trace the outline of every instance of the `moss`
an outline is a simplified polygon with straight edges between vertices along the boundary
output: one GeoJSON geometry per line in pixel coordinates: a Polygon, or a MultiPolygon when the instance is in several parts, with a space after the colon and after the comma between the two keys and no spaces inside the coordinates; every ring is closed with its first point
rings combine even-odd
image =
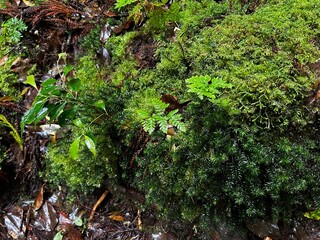
{"type": "MultiPolygon", "coordinates": [[[[80,94],[84,107],[79,109],[77,116],[82,118],[90,131],[97,136],[99,158],[93,159],[89,151],[81,147],[81,157],[76,161],[67,158],[69,143],[67,139],[50,148],[48,161],[49,177],[56,182],[65,181],[74,189],[92,190],[106,178],[114,178],[145,193],[149,205],[156,204],[164,218],[182,220],[205,228],[222,219],[242,221],[247,218],[259,217],[286,220],[294,217],[305,207],[314,207],[319,200],[319,141],[316,135],[319,117],[318,109],[306,101],[316,77],[310,65],[320,57],[317,29],[319,25],[318,1],[272,1],[258,7],[254,14],[244,15],[239,5],[235,5],[235,13],[228,12],[228,0],[218,4],[214,1],[192,1],[186,0],[173,6],[172,12],[178,11],[176,18],[163,13],[161,23],[169,24],[169,18],[179,28],[175,31],[160,33],[161,26],[155,26],[155,12],[150,15],[150,22],[135,31],[111,37],[106,46],[112,57],[111,65],[98,67],[92,55],[83,57],[76,69],[85,91],[80,94]],[[131,167],[128,146],[140,146],[135,134],[142,125],[134,116],[141,110],[149,110],[152,99],[159,99],[165,93],[175,95],[179,101],[192,100],[182,115],[186,130],[169,139],[159,131],[155,131],[145,149],[141,148],[131,167]],[[212,79],[218,78],[234,87],[221,89],[218,98],[226,104],[222,107],[205,98],[201,99],[187,87],[185,80],[193,76],[206,76],[212,79]],[[130,48],[138,36],[148,36],[158,43],[154,57],[156,65],[149,68],[142,68],[130,48]],[[93,108],[92,103],[101,99],[105,102],[107,115],[93,108]]],[[[77,137],[77,129],[72,134],[77,137]]]]}

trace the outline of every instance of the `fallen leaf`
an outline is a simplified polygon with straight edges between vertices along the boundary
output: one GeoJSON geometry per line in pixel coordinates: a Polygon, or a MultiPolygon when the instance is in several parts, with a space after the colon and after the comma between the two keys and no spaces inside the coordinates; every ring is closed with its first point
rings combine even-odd
{"type": "Polygon", "coordinates": [[[46,184],[43,184],[40,189],[40,190],[37,195],[34,202],[34,209],[36,210],[40,209],[43,203],[44,186],[46,184]]]}
{"type": "Polygon", "coordinates": [[[72,222],[69,218],[66,213],[62,212],[59,212],[59,224],[66,225],[71,225],[72,223],[72,222]]]}
{"type": "Polygon", "coordinates": [[[14,239],[19,239],[24,236],[24,234],[22,230],[24,224],[23,221],[23,209],[19,207],[14,207],[9,210],[9,212],[3,218],[4,222],[4,226],[5,226],[9,235],[14,239]]]}
{"type": "Polygon", "coordinates": [[[104,14],[108,17],[114,17],[118,16],[116,13],[108,10],[109,11],[104,12],[104,14]]]}
{"type": "Polygon", "coordinates": [[[0,98],[0,102],[9,102],[13,100],[14,99],[9,96],[4,96],[0,98]]]}
{"type": "Polygon", "coordinates": [[[0,66],[2,66],[7,62],[9,58],[8,55],[6,55],[0,59],[0,66]]]}
{"type": "Polygon", "coordinates": [[[26,87],[21,91],[20,96],[22,96],[26,94],[30,88],[31,87],[26,87]]]}
{"type": "Polygon", "coordinates": [[[54,229],[55,229],[58,223],[58,214],[52,205],[47,201],[43,204],[43,205],[39,212],[36,212],[34,219],[35,219],[34,224],[34,228],[37,228],[38,230],[47,232],[47,234],[51,235],[54,233],[54,229]]]}
{"type": "Polygon", "coordinates": [[[117,221],[121,222],[125,220],[123,216],[119,215],[111,215],[113,216],[109,216],[109,218],[115,221],[117,221]]]}

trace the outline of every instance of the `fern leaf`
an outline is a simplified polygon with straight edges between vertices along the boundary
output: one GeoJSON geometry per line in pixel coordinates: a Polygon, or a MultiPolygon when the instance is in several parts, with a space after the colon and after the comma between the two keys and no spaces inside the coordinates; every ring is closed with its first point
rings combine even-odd
{"type": "Polygon", "coordinates": [[[18,144],[19,144],[20,149],[22,150],[22,142],[21,138],[18,133],[16,129],[13,126],[6,118],[4,115],[0,114],[0,125],[2,125],[6,127],[8,127],[13,131],[10,131],[10,133],[18,144]]]}

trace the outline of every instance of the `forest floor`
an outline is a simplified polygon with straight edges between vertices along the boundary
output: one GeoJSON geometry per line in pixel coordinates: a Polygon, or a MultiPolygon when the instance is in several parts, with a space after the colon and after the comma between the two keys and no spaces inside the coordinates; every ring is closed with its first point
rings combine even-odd
{"type": "MultiPolygon", "coordinates": [[[[44,150],[51,139],[47,136],[42,136],[37,130],[29,128],[25,133],[25,144],[23,152],[19,150],[16,144],[10,144],[9,151],[11,160],[4,164],[0,172],[0,239],[37,239],[41,240],[48,239],[70,239],[74,240],[83,239],[179,239],[176,235],[167,229],[186,232],[184,239],[211,239],[215,240],[226,239],[236,240],[241,239],[295,239],[299,240],[310,239],[320,239],[320,225],[318,221],[306,219],[296,222],[292,227],[285,224],[276,224],[260,220],[253,220],[245,224],[241,231],[235,230],[223,223],[219,224],[207,233],[198,233],[195,226],[188,226],[188,230],[180,223],[171,223],[171,226],[158,218],[155,210],[144,210],[139,207],[145,200],[143,195],[134,190],[121,187],[114,189],[105,188],[96,191],[90,196],[75,196],[71,198],[66,188],[62,186],[56,190],[45,184],[39,175],[45,165],[42,163],[44,150]]],[[[69,36],[65,35],[66,29],[60,24],[64,21],[51,21],[56,25],[48,25],[48,28],[41,27],[39,30],[41,35],[29,32],[24,41],[32,49],[34,44],[42,46],[43,55],[38,55],[33,59],[21,59],[15,63],[21,66],[13,66],[12,71],[19,74],[20,78],[25,78],[26,73],[30,66],[30,61],[36,63],[39,68],[48,69],[52,72],[57,59],[51,57],[64,51],[68,53],[68,61],[73,62],[79,48],[76,44],[77,40],[93,26],[83,23],[70,24],[68,31],[77,30],[75,35],[69,36]],[[44,40],[50,41],[54,44],[47,44],[44,40]],[[67,49],[62,48],[70,43],[67,49]]],[[[29,89],[23,102],[17,103],[6,102],[3,106],[8,114],[13,111],[17,113],[15,123],[22,116],[23,110],[29,107],[35,97],[35,93],[29,89]]],[[[34,8],[34,11],[28,11],[31,15],[24,20],[35,28],[49,23],[40,21],[48,12],[40,8],[34,8]]],[[[5,12],[14,16],[14,11],[9,9],[5,12]]],[[[124,30],[129,23],[125,23],[119,31],[124,30]]],[[[102,61],[108,61],[107,56],[102,56],[102,61]]],[[[78,14],[79,10],[73,10],[69,7],[70,11],[78,14]]],[[[46,75],[48,71],[43,71],[41,79],[46,75]]],[[[47,8],[51,5],[42,5],[47,8]]],[[[142,54],[136,50],[137,55],[142,54]]],[[[108,13],[110,17],[113,13],[108,13]]]]}

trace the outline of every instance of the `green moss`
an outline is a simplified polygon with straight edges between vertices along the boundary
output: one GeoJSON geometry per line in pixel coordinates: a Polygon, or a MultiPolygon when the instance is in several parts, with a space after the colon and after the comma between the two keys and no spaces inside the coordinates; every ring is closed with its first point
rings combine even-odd
{"type": "MultiPolygon", "coordinates": [[[[305,102],[317,77],[310,65],[320,58],[318,35],[319,20],[318,1],[272,1],[259,6],[256,12],[250,15],[244,15],[239,4],[235,5],[235,13],[229,13],[227,0],[219,4],[214,1],[194,1],[184,0],[167,13],[161,13],[161,24],[175,21],[176,31],[160,33],[162,27],[155,22],[156,11],[150,14],[150,22],[135,31],[111,37],[106,46],[112,57],[111,65],[102,67],[97,65],[92,54],[82,58],[76,69],[85,91],[80,94],[81,102],[86,104],[77,113],[77,117],[81,117],[88,128],[97,138],[98,159],[94,159],[91,154],[84,146],[77,161],[67,158],[70,139],[63,140],[49,149],[48,176],[55,182],[66,182],[71,188],[88,191],[102,183],[104,178],[114,178],[145,193],[149,205],[156,204],[163,218],[182,220],[193,224],[198,221],[203,228],[222,219],[243,221],[243,219],[257,217],[287,220],[294,217],[305,207],[315,206],[319,201],[319,141],[317,136],[319,121],[318,108],[305,102]],[[181,114],[186,130],[169,139],[161,131],[154,131],[145,149],[132,140],[140,127],[137,116],[140,110],[152,111],[152,100],[158,100],[165,92],[177,97],[179,101],[193,100],[181,114]],[[155,67],[142,67],[130,48],[138,37],[147,36],[156,41],[155,67]],[[210,80],[219,79],[229,88],[221,88],[215,96],[223,105],[206,98],[213,84],[210,80]],[[201,84],[201,89],[190,90],[185,80],[207,75],[209,80],[201,84]],[[128,146],[137,146],[139,154],[130,167],[132,156],[126,151],[128,146]],[[105,102],[107,114],[92,107],[92,103],[101,99],[105,102]],[[171,13],[179,13],[172,19],[171,13]]],[[[73,137],[78,137],[74,128],[73,137]]]]}

